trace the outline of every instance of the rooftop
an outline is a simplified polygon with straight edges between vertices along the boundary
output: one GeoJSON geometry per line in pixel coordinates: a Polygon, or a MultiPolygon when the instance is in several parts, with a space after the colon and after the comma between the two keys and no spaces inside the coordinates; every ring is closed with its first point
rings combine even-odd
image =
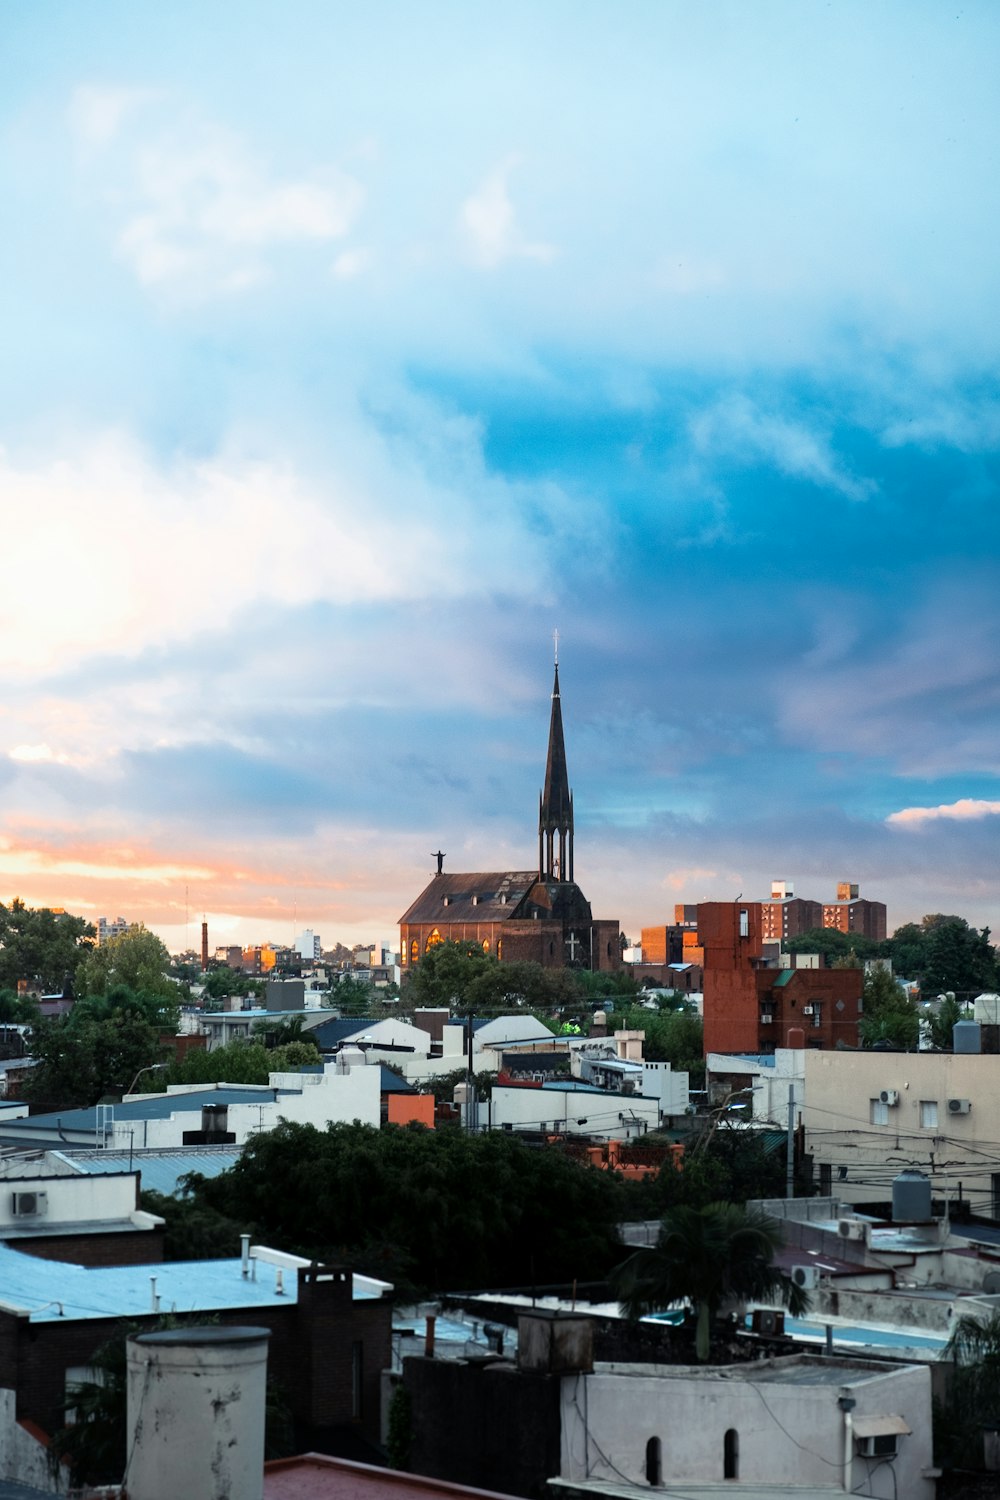
{"type": "MultiPolygon", "coordinates": [[[[151,1315],[154,1291],[160,1312],[181,1314],[281,1306],[297,1302],[298,1278],[294,1268],[283,1268],[262,1259],[251,1259],[249,1276],[243,1277],[241,1258],[179,1262],[162,1262],[114,1267],[87,1267],[61,1262],[54,1274],[53,1263],[0,1244],[0,1305],[28,1316],[32,1324],[100,1318],[124,1318],[151,1315]]],[[[384,1284],[356,1275],[352,1283],[355,1301],[380,1297],[384,1284]]]]}

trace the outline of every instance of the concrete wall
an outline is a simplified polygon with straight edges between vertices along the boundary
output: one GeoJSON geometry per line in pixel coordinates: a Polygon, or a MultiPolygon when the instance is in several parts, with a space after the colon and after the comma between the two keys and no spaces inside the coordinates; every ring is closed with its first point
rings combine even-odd
{"type": "Polygon", "coordinates": [[[636,1096],[590,1093],[552,1088],[541,1089],[495,1086],[492,1095],[490,1120],[494,1130],[510,1125],[514,1130],[538,1130],[542,1124],[549,1133],[592,1136],[601,1139],[632,1140],[659,1126],[659,1101],[636,1096]]]}
{"type": "Polygon", "coordinates": [[[930,1371],[906,1365],[887,1373],[853,1360],[845,1363],[843,1384],[827,1378],[813,1384],[795,1374],[819,1362],[795,1357],[768,1362],[778,1377],[765,1382],[740,1377],[761,1370],[761,1365],[714,1368],[706,1371],[677,1366],[599,1365],[592,1375],[563,1377],[562,1386],[561,1479],[649,1485],[646,1476],[647,1441],[660,1438],[664,1485],[705,1484],[724,1481],[724,1445],[726,1430],[735,1429],[739,1445],[738,1479],[745,1484],[829,1487],[844,1482],[845,1420],[837,1400],[844,1389],[856,1400],[855,1416],[891,1413],[904,1416],[913,1434],[899,1440],[899,1456],[891,1467],[853,1458],[850,1488],[887,1500],[934,1500],[934,1483],[921,1476],[932,1460],[930,1371]]]}
{"type": "Polygon", "coordinates": [[[67,1485],[65,1473],[53,1477],[48,1467],[48,1450],[42,1441],[18,1423],[16,1416],[16,1395],[12,1389],[0,1388],[0,1480],[10,1481],[48,1493],[55,1491],[65,1493],[67,1485]]]}
{"type": "MultiPolygon", "coordinates": [[[[324,1128],[328,1122],[359,1122],[379,1128],[381,1118],[381,1075],[378,1066],[360,1066],[339,1074],[332,1065],[321,1074],[271,1075],[282,1080],[281,1086],[293,1086],[301,1091],[296,1094],[284,1094],[276,1101],[249,1095],[247,1103],[229,1104],[225,1128],[236,1135],[235,1144],[241,1146],[253,1135],[276,1126],[280,1119],[324,1128]]],[[[136,1150],[146,1148],[180,1148],[184,1132],[200,1129],[201,1116],[198,1110],[184,1110],[157,1119],[114,1122],[107,1142],[109,1149],[128,1149],[131,1141],[136,1150]]]]}
{"type": "Polygon", "coordinates": [[[822,1164],[830,1163],[834,1187],[844,1200],[858,1205],[890,1199],[892,1178],[901,1168],[915,1165],[930,1176],[935,1197],[958,1197],[959,1184],[974,1213],[998,1218],[991,1177],[1000,1133],[1000,1064],[993,1055],[967,1054],[808,1051],[805,1060],[805,1097],[802,1116],[817,1175],[822,1164]],[[872,1123],[870,1102],[884,1090],[897,1090],[900,1102],[887,1110],[887,1124],[872,1123]],[[937,1102],[938,1125],[929,1129],[920,1125],[920,1102],[937,1102]],[[970,1099],[969,1114],[949,1114],[949,1099],[970,1099]]]}
{"type": "MultiPolygon", "coordinates": [[[[106,1174],[48,1175],[43,1172],[31,1178],[21,1175],[16,1180],[0,1182],[0,1239],[12,1230],[23,1231],[57,1224],[71,1226],[75,1224],[128,1220],[135,1215],[137,1208],[136,1176],[131,1173],[116,1175],[106,1174]],[[13,1209],[14,1193],[44,1192],[47,1199],[44,1214],[27,1217],[15,1215],[13,1209]]],[[[140,1223],[145,1227],[148,1216],[142,1215],[140,1223]]]]}

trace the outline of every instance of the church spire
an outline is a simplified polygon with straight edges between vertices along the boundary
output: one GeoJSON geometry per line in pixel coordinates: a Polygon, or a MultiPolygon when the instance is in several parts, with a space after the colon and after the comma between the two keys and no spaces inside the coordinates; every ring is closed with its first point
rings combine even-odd
{"type": "Polygon", "coordinates": [[[544,788],[540,798],[539,813],[539,877],[573,882],[573,801],[569,783],[563,732],[558,667],[558,634],[556,634],[556,648],[549,737],[544,788]]]}

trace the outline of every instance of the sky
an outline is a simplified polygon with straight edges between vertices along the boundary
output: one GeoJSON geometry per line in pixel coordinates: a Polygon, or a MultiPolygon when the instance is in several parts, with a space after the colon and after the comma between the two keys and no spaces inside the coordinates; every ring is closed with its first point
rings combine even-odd
{"type": "Polygon", "coordinates": [[[447,871],[532,867],[557,629],[578,878],[598,917],[618,918],[626,934],[671,919],[675,902],[767,896],[773,878],[822,901],[845,879],[888,905],[889,929],[937,910],[1000,929],[1000,457],[999,8],[994,4],[793,0],[498,0],[486,6],[435,0],[173,0],[165,6],[40,0],[0,8],[0,467],[4,576],[0,597],[0,898],[146,922],[175,949],[197,943],[204,915],[211,943],[285,941],[309,927],[328,945],[388,940],[444,850],[447,871]]]}

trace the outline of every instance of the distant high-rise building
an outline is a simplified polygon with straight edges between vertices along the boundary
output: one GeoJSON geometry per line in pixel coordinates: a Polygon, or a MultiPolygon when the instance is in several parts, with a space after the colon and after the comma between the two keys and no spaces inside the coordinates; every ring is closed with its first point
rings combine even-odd
{"type": "Polygon", "coordinates": [[[847,882],[838,883],[836,901],[825,903],[795,897],[789,881],[773,881],[770,899],[759,902],[761,913],[761,934],[764,939],[784,941],[816,929],[825,928],[858,935],[882,942],[886,936],[886,904],[860,898],[858,884],[847,882]]]}
{"type": "Polygon", "coordinates": [[[128,922],[121,916],[113,920],[103,916],[98,918],[96,922],[97,942],[99,946],[113,938],[123,935],[128,932],[132,924],[128,922]]]}
{"type": "Polygon", "coordinates": [[[296,941],[295,950],[303,960],[312,962],[320,959],[322,946],[320,936],[308,929],[302,932],[296,941]]]}

